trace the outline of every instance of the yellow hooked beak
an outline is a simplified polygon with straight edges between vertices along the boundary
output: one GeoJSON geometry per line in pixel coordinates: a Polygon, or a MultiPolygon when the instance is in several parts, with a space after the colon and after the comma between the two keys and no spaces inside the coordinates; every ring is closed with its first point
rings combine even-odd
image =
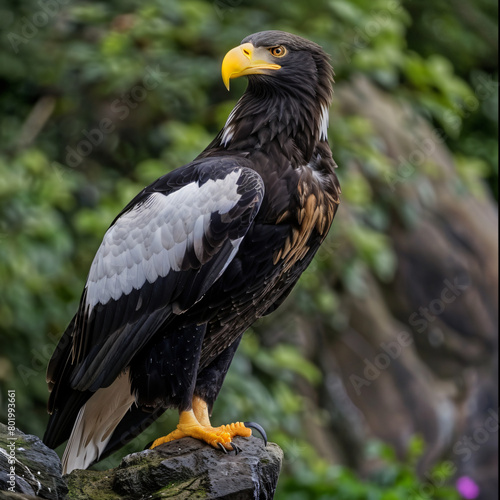
{"type": "Polygon", "coordinates": [[[230,86],[229,82],[231,78],[237,78],[241,76],[252,74],[264,74],[271,70],[279,70],[281,66],[270,61],[271,55],[264,47],[255,48],[251,43],[246,43],[230,50],[224,58],[221,71],[224,84],[229,91],[230,86]]]}

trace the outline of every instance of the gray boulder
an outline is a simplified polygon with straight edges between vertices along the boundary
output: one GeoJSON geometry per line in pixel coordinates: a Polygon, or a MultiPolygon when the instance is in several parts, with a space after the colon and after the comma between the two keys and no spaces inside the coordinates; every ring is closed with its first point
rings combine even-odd
{"type": "Polygon", "coordinates": [[[36,496],[51,500],[56,500],[66,497],[67,487],[61,475],[62,467],[58,455],[51,449],[45,446],[38,437],[25,434],[16,428],[11,434],[7,426],[0,422],[0,498],[31,498],[36,496]],[[15,492],[19,495],[8,495],[15,492]],[[10,486],[15,491],[9,490],[10,486]]]}
{"type": "Polygon", "coordinates": [[[154,450],[147,450],[126,456],[117,468],[111,470],[99,472],[75,470],[66,477],[72,498],[110,498],[133,499],[146,498],[150,499],[171,498],[182,500],[202,498],[206,499],[245,500],[265,500],[273,498],[283,458],[283,452],[276,444],[270,443],[265,447],[262,439],[252,438],[236,438],[234,442],[244,450],[237,455],[233,452],[226,454],[192,438],[186,438],[159,446],[154,450]]]}
{"type": "Polygon", "coordinates": [[[61,477],[61,463],[56,453],[45,446],[39,438],[15,430],[15,491],[8,491],[11,484],[10,465],[9,434],[6,426],[0,423],[0,499],[33,499],[38,497],[54,500],[67,498],[74,499],[147,499],[173,498],[181,500],[198,498],[228,500],[267,500],[273,498],[283,458],[283,451],[274,443],[265,444],[259,437],[235,438],[235,442],[243,451],[237,455],[233,452],[225,454],[191,437],[162,445],[153,450],[147,450],[125,456],[118,467],[104,471],[76,470],[65,476],[61,477]]]}

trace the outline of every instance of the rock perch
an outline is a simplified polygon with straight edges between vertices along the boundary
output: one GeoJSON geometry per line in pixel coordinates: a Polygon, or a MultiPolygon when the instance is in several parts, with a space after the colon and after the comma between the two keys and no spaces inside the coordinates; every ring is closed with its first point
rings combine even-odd
{"type": "Polygon", "coordinates": [[[272,499],[276,489],[284,453],[276,444],[270,443],[265,447],[263,441],[257,437],[235,438],[235,442],[243,451],[236,456],[233,452],[225,454],[195,439],[185,438],[159,446],[154,450],[146,450],[125,456],[118,467],[104,471],[77,470],[61,478],[61,464],[55,452],[47,447],[35,436],[26,435],[16,429],[16,464],[15,493],[9,492],[7,427],[0,423],[0,499],[26,499],[39,497],[53,500],[66,499],[86,499],[127,500],[171,498],[182,500],[198,498],[228,500],[263,500],[272,499]]]}

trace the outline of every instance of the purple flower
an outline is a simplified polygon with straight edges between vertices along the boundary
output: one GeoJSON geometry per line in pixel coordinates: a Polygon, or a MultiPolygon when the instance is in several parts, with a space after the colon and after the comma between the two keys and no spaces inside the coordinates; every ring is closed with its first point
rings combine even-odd
{"type": "Polygon", "coordinates": [[[456,484],[456,488],[459,493],[463,498],[468,500],[472,500],[478,497],[480,492],[479,486],[477,484],[474,480],[467,476],[462,476],[457,479],[456,484]]]}

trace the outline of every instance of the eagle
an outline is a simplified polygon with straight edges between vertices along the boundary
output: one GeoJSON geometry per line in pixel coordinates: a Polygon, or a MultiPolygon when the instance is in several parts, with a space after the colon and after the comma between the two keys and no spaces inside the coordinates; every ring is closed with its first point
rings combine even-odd
{"type": "Polygon", "coordinates": [[[214,140],[195,160],[164,175],[142,190],[116,217],[105,234],[90,267],[78,310],[59,341],[47,369],[49,422],[43,440],[52,449],[68,440],[63,456],[63,473],[86,468],[132,440],[169,408],[179,410],[179,423],[174,431],[153,441],[151,448],[189,435],[223,451],[243,451],[232,441],[237,436],[251,436],[251,427],[263,432],[259,424],[239,422],[213,427],[210,421],[211,412],[244,331],[259,318],[271,313],[282,304],[328,234],[340,201],[340,188],[327,135],[334,74],[328,56],[320,46],[299,36],[280,31],[263,31],[246,37],[224,57],[221,70],[223,82],[229,91],[230,79],[247,76],[247,87],[214,140]]]}

